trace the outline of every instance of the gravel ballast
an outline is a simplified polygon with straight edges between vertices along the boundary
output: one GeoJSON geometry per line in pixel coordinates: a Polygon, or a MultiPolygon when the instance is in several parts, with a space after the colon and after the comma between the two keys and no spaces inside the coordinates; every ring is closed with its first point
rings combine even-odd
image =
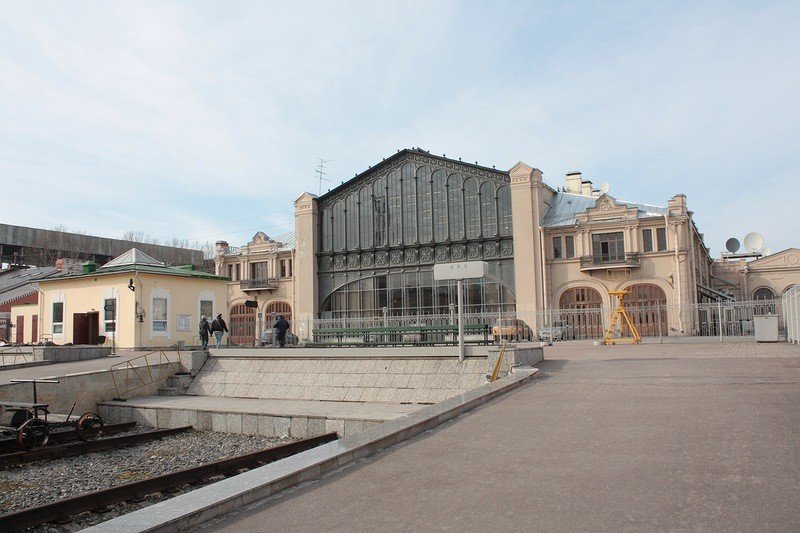
{"type": "MultiPolygon", "coordinates": [[[[132,447],[98,452],[80,456],[23,465],[0,471],[0,514],[5,514],[94,491],[100,490],[228,458],[255,452],[291,442],[295,439],[191,431],[132,447]]],[[[38,531],[73,531],[111,518],[116,515],[165,499],[160,495],[153,495],[141,504],[135,505],[124,503],[115,512],[102,515],[81,515],[73,524],[62,527],[46,526],[38,531]]]]}

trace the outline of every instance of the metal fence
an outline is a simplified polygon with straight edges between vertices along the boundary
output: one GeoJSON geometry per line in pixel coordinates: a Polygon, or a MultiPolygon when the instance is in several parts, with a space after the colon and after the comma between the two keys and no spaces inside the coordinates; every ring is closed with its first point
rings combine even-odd
{"type": "MultiPolygon", "coordinates": [[[[720,339],[750,337],[754,335],[754,317],[758,315],[779,315],[779,331],[785,338],[790,328],[795,340],[800,334],[798,324],[800,293],[796,290],[782,299],[768,300],[718,302],[680,305],[625,306],[641,336],[653,338],[682,337],[704,337],[720,339]],[[795,294],[792,309],[794,322],[789,323],[783,310],[791,294],[795,294]]],[[[581,340],[599,340],[604,337],[613,309],[602,307],[577,309],[548,309],[525,313],[473,313],[464,315],[465,325],[488,325],[494,340],[559,342],[581,340]]],[[[440,326],[457,324],[457,315],[447,314],[354,317],[319,319],[293,325],[301,338],[313,338],[315,342],[334,342],[342,336],[319,332],[321,330],[379,328],[412,328],[416,326],[440,326]]],[[[627,326],[619,324],[614,336],[628,336],[627,326]]],[[[347,342],[356,343],[363,335],[355,336],[347,342]]],[[[409,342],[414,342],[414,332],[407,334],[409,342]]]]}
{"type": "Polygon", "coordinates": [[[784,293],[781,299],[785,324],[787,341],[796,344],[800,345],[800,285],[795,285],[784,293]]]}

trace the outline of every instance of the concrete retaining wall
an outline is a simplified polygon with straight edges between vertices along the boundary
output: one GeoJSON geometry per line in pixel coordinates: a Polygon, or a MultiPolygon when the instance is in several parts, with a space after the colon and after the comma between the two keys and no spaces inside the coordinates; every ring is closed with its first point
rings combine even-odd
{"type": "Polygon", "coordinates": [[[335,401],[405,403],[435,403],[486,383],[487,361],[485,357],[470,357],[461,362],[456,358],[402,356],[398,357],[354,357],[338,356],[334,358],[314,356],[295,358],[225,357],[210,357],[187,391],[188,395],[248,398],[335,401]]]}
{"type": "Polygon", "coordinates": [[[107,424],[134,421],[141,426],[159,428],[172,428],[192,426],[197,430],[277,437],[307,438],[335,432],[341,437],[358,433],[369,427],[382,423],[382,420],[373,420],[296,416],[280,416],[250,413],[236,413],[187,409],[152,408],[103,404],[98,406],[99,414],[107,424]]]}
{"type": "Polygon", "coordinates": [[[38,346],[33,348],[34,357],[38,360],[46,360],[55,363],[78,361],[107,357],[111,352],[111,347],[76,345],[74,346],[38,346]]]}

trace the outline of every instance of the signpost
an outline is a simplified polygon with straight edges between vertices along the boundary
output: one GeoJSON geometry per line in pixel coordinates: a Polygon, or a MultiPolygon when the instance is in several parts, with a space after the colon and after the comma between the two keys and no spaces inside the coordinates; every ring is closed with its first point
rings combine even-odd
{"type": "Polygon", "coordinates": [[[462,298],[463,288],[463,281],[466,279],[483,278],[488,274],[488,263],[483,261],[473,261],[469,262],[435,264],[433,270],[434,280],[457,280],[458,334],[459,360],[463,361],[465,356],[464,343],[463,304],[462,298]]]}

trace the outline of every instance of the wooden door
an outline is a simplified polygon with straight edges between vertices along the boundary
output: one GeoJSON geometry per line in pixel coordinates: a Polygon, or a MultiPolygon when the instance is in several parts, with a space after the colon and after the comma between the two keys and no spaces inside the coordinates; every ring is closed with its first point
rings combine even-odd
{"type": "Polygon", "coordinates": [[[31,339],[31,343],[37,343],[38,341],[38,315],[33,315],[32,317],[32,321],[31,326],[32,330],[31,339]]]}
{"type": "Polygon", "coordinates": [[[89,316],[85,313],[73,313],[73,336],[72,343],[75,345],[84,344],[84,345],[89,343],[89,316]]]}
{"type": "Polygon", "coordinates": [[[16,344],[24,344],[24,316],[17,316],[16,327],[16,344]]]}

